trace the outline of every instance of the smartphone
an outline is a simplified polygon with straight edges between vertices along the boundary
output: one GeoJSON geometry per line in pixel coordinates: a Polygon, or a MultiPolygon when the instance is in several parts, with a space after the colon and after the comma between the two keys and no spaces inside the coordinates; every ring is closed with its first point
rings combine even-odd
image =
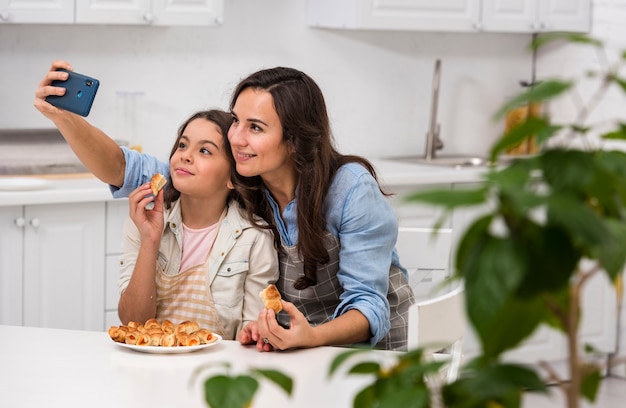
{"type": "Polygon", "coordinates": [[[66,88],[66,93],[62,96],[50,95],[46,97],[46,101],[57,107],[77,114],[85,117],[89,114],[99,86],[99,80],[71,71],[64,69],[59,69],[59,71],[67,72],[69,75],[66,81],[56,80],[52,81],[52,86],[66,88]]]}

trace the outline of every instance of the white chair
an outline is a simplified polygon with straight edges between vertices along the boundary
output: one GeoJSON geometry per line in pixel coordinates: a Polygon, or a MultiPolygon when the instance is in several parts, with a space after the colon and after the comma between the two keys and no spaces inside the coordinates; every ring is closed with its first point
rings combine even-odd
{"type": "Polygon", "coordinates": [[[462,359],[463,338],[465,333],[466,323],[464,300],[464,285],[460,285],[446,293],[428,300],[419,301],[410,307],[409,314],[407,346],[409,350],[420,347],[425,349],[427,353],[432,353],[433,359],[438,360],[444,359],[449,361],[445,368],[445,381],[452,382],[457,378],[462,359]]]}

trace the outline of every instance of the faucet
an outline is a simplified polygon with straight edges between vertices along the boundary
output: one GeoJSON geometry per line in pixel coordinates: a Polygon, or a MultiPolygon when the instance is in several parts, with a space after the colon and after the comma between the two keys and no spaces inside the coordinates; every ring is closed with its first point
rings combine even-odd
{"type": "Polygon", "coordinates": [[[441,62],[439,58],[435,62],[434,74],[433,78],[432,91],[431,112],[430,117],[430,127],[426,136],[425,159],[430,160],[436,158],[436,150],[443,149],[443,143],[439,136],[440,130],[440,126],[437,122],[437,110],[439,91],[441,71],[441,62]]]}

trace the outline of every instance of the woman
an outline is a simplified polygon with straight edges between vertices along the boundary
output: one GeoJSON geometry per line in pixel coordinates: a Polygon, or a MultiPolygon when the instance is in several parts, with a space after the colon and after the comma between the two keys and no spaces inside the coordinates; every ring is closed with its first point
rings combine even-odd
{"type": "MultiPolygon", "coordinates": [[[[283,248],[280,253],[280,276],[277,284],[285,301],[277,323],[273,311],[262,310],[256,323],[252,322],[239,333],[238,338],[243,345],[255,343],[259,350],[353,344],[365,342],[384,349],[405,349],[408,307],[415,301],[404,270],[400,265],[396,251],[397,221],[393,210],[381,191],[371,164],[361,157],[340,155],[334,148],[324,98],[317,84],[305,74],[295,69],[278,67],[253,73],[237,86],[230,104],[233,121],[228,135],[236,162],[237,172],[247,178],[233,185],[241,194],[247,210],[259,215],[278,229],[283,248]]],[[[152,157],[113,146],[106,136],[76,115],[59,111],[42,101],[48,94],[62,94],[63,90],[49,86],[52,80],[64,77],[53,70],[70,65],[58,60],[40,84],[34,105],[55,123],[79,157],[101,180],[122,188],[115,190],[114,196],[123,196],[142,183],[156,170],[165,168],[152,157]],[[86,146],[90,143],[100,146],[97,152],[86,146]],[[114,161],[112,170],[103,162],[114,161]]]]}
{"type": "Polygon", "coordinates": [[[231,177],[236,176],[233,157],[226,136],[232,120],[228,113],[217,110],[196,112],[180,128],[170,155],[169,172],[172,181],[156,197],[153,210],[145,207],[153,201],[150,183],[143,184],[129,195],[130,218],[125,225],[119,284],[121,294],[118,310],[121,321],[125,324],[132,320],[142,322],[155,317],[160,320],[168,319],[175,323],[194,321],[227,339],[233,339],[243,327],[255,319],[263,305],[257,293],[277,280],[278,268],[272,235],[269,231],[256,228],[240,214],[238,195],[233,189],[231,177]]]}

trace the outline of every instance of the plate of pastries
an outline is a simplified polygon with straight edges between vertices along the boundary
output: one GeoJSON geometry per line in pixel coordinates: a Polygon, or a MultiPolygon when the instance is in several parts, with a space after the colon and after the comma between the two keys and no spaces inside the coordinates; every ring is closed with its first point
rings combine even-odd
{"type": "Polygon", "coordinates": [[[167,354],[192,352],[216,345],[222,340],[221,336],[205,328],[200,327],[198,323],[193,321],[186,321],[176,324],[166,319],[161,322],[153,318],[143,323],[131,321],[126,325],[111,326],[108,330],[109,337],[119,346],[142,352],[167,354]]]}

